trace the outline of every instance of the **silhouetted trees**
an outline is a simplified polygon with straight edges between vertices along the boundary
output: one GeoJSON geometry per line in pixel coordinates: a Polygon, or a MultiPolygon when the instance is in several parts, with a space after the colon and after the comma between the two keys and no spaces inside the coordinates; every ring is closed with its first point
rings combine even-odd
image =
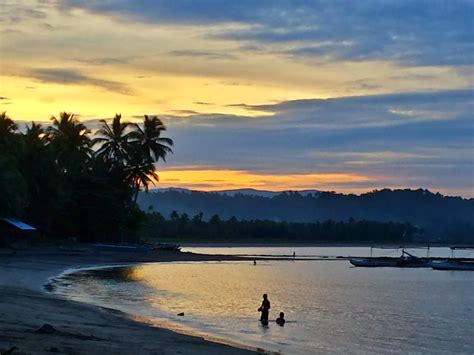
{"type": "Polygon", "coordinates": [[[167,216],[174,210],[180,213],[186,213],[191,216],[202,212],[201,219],[208,220],[215,214],[219,214],[221,219],[228,219],[234,216],[240,220],[266,220],[307,223],[322,222],[327,220],[340,221],[348,221],[349,219],[388,222],[411,223],[424,231],[417,236],[419,241],[446,242],[453,241],[465,243],[474,243],[474,199],[446,196],[423,189],[412,190],[408,189],[398,190],[383,189],[359,195],[317,191],[303,195],[297,192],[283,192],[272,197],[252,195],[238,193],[233,196],[214,192],[161,190],[140,196],[139,201],[144,208],[152,206],[153,210],[167,216]]]}
{"type": "Polygon", "coordinates": [[[237,242],[275,242],[298,243],[392,243],[396,244],[404,242],[411,242],[419,230],[409,223],[386,223],[366,220],[356,221],[352,219],[344,222],[328,220],[323,222],[310,223],[280,222],[265,220],[238,220],[235,216],[223,221],[217,214],[207,221],[203,221],[201,213],[191,218],[185,213],[180,215],[174,210],[169,219],[165,219],[160,213],[154,212],[147,214],[142,224],[141,235],[150,241],[172,240],[178,242],[188,241],[237,242]]]}
{"type": "Polygon", "coordinates": [[[140,188],[146,189],[158,179],[154,164],[171,152],[172,140],[161,136],[166,129],[159,118],[146,116],[141,124],[122,122],[120,115],[116,115],[111,123],[101,120],[99,130],[94,134],[71,113],[62,112],[58,118],[52,117],[52,124],[46,128],[34,122],[23,131],[4,113],[0,113],[0,216],[21,218],[38,227],[42,233],[50,236],[75,237],[85,241],[116,241],[134,238],[144,214],[136,205],[136,197],[140,188]]]}

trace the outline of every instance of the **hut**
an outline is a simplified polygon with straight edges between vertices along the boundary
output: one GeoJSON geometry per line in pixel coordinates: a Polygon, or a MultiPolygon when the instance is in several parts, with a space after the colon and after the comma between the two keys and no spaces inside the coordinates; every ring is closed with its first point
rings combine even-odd
{"type": "Polygon", "coordinates": [[[23,247],[27,245],[37,234],[37,230],[36,228],[16,219],[10,218],[0,218],[0,245],[15,247],[23,247]]]}

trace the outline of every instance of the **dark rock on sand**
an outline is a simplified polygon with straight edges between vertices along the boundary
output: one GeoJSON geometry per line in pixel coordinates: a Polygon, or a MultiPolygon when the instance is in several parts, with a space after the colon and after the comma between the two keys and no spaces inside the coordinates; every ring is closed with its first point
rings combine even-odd
{"type": "Polygon", "coordinates": [[[0,353],[0,355],[9,355],[13,353],[14,351],[18,349],[16,346],[14,346],[9,349],[10,350],[2,351],[0,353]]]}
{"type": "Polygon", "coordinates": [[[52,325],[45,323],[40,328],[35,331],[36,334],[52,334],[56,332],[56,330],[52,325]]]}

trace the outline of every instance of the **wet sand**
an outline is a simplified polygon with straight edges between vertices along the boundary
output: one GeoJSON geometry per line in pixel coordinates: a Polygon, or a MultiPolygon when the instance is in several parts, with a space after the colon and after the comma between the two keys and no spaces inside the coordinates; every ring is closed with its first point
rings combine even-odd
{"type": "Polygon", "coordinates": [[[263,350],[231,346],[206,340],[201,337],[181,334],[170,330],[151,326],[143,322],[138,322],[122,312],[66,300],[45,292],[44,287],[49,279],[68,269],[95,265],[100,266],[124,263],[143,262],[197,261],[240,260],[238,257],[161,251],[136,252],[132,251],[100,251],[88,246],[68,248],[49,247],[13,251],[0,248],[0,354],[14,346],[18,348],[12,354],[131,354],[242,354],[265,353],[263,350]],[[54,334],[41,334],[35,332],[45,323],[52,325],[55,329],[54,334]]]}

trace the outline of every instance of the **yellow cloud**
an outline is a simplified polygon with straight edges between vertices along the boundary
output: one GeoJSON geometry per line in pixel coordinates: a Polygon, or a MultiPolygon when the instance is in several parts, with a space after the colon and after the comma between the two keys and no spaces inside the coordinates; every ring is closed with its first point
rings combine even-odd
{"type": "Polygon", "coordinates": [[[237,103],[264,104],[293,99],[322,98],[407,91],[459,88],[467,86],[467,78],[457,75],[451,67],[425,67],[404,68],[390,62],[368,61],[325,63],[287,56],[276,51],[249,51],[241,48],[241,42],[214,40],[208,34],[230,29],[238,25],[192,26],[155,25],[121,22],[80,10],[74,10],[69,14],[73,19],[44,2],[24,1],[23,6],[41,9],[46,17],[9,24],[8,32],[2,33],[1,79],[1,95],[12,99],[7,108],[2,106],[14,119],[45,119],[63,109],[81,114],[83,118],[108,117],[120,111],[125,117],[140,114],[166,114],[174,110],[185,110],[242,115],[258,115],[262,113],[248,111],[241,107],[228,105],[237,103]],[[89,83],[81,82],[62,84],[36,80],[27,73],[39,69],[59,70],[72,69],[91,79],[89,83]],[[93,84],[107,81],[123,85],[132,95],[124,95],[93,84]],[[35,90],[24,90],[36,86],[35,90]],[[205,106],[202,102],[213,104],[205,106]]]}

